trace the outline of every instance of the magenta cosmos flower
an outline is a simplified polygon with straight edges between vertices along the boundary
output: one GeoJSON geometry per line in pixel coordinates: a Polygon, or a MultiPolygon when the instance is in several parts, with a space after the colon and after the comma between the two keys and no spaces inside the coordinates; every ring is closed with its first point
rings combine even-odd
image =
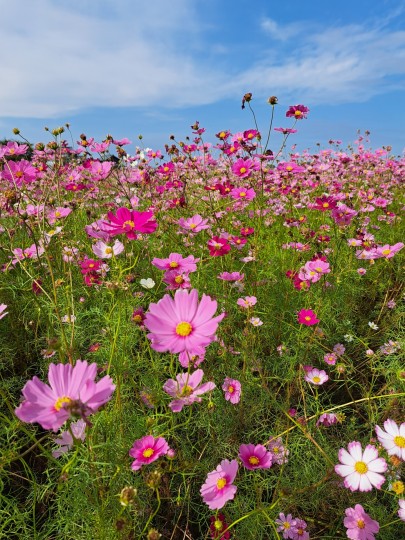
{"type": "Polygon", "coordinates": [[[341,448],[339,451],[339,459],[341,463],[335,466],[335,472],[344,478],[344,486],[352,491],[371,491],[374,486],[379,490],[385,481],[385,477],[381,474],[387,470],[387,463],[383,458],[379,458],[377,449],[372,445],[367,445],[363,453],[360,442],[353,441],[349,443],[348,450],[341,448]]]}
{"type": "Polygon", "coordinates": [[[221,238],[217,236],[213,236],[207,243],[210,254],[210,256],[222,256],[226,254],[230,251],[231,247],[227,240],[225,238],[221,238]]]}
{"type": "Polygon", "coordinates": [[[182,273],[190,273],[196,271],[197,267],[196,263],[200,260],[193,257],[195,256],[190,255],[185,258],[180,254],[176,253],[170,253],[169,257],[164,259],[160,258],[155,258],[152,260],[152,264],[159,269],[169,271],[175,270],[182,273]]]}
{"type": "Polygon", "coordinates": [[[225,459],[218,465],[215,471],[208,473],[206,480],[200,490],[204,503],[206,503],[211,510],[221,509],[228,501],[234,498],[237,488],[233,483],[238,470],[238,464],[236,460],[229,461],[225,459]]]}
{"type": "Polygon", "coordinates": [[[14,412],[21,421],[31,423],[37,422],[45,429],[58,430],[72,414],[78,414],[85,417],[95,412],[104,404],[110,400],[115,387],[110,377],[106,376],[96,383],[94,382],[97,372],[97,363],[88,365],[87,361],[78,360],[73,368],[70,364],[50,364],[48,376],[50,387],[35,377],[26,383],[22,391],[24,400],[14,412]]]}
{"type": "Polygon", "coordinates": [[[210,344],[214,340],[218,324],[224,317],[224,313],[214,317],[213,316],[217,308],[217,302],[204,294],[198,303],[198,291],[194,289],[189,291],[181,289],[176,291],[174,298],[167,294],[157,303],[150,304],[148,312],[143,323],[149,331],[148,337],[151,341],[151,346],[155,351],[164,352],[179,353],[185,351],[191,353],[210,344]]]}
{"type": "Polygon", "coordinates": [[[161,437],[155,438],[151,435],[147,435],[142,438],[135,441],[128,454],[135,459],[130,468],[135,471],[139,470],[143,465],[147,465],[153,462],[163,455],[168,454],[169,446],[165,439],[161,437]]]}
{"type": "Polygon", "coordinates": [[[346,533],[348,538],[354,540],[374,540],[374,534],[379,533],[379,523],[371,518],[364,510],[361,504],[356,504],[354,508],[347,508],[345,511],[346,516],[344,519],[344,525],[347,529],[346,533]]]}
{"type": "Polygon", "coordinates": [[[122,207],[116,210],[116,214],[110,212],[106,215],[111,222],[103,222],[103,227],[107,228],[108,232],[110,236],[116,236],[120,234],[125,234],[128,239],[137,239],[137,232],[151,234],[157,229],[157,223],[153,218],[153,212],[140,212],[122,207]]]}
{"type": "Polygon", "coordinates": [[[404,461],[405,461],[405,423],[402,423],[399,427],[392,419],[387,419],[384,423],[384,427],[385,431],[377,425],[375,429],[378,439],[381,444],[387,451],[388,455],[395,455],[404,461]]]}
{"type": "Polygon", "coordinates": [[[233,404],[239,403],[241,396],[241,383],[237,380],[226,377],[222,386],[222,388],[225,393],[225,399],[233,404]]]}
{"type": "Polygon", "coordinates": [[[185,405],[190,405],[195,402],[199,403],[202,401],[199,396],[209,391],[213,390],[216,386],[214,382],[208,382],[201,385],[201,383],[204,373],[202,369],[198,369],[191,374],[187,373],[183,373],[176,376],[176,380],[170,379],[164,384],[163,389],[165,392],[176,399],[170,402],[169,407],[174,412],[180,412],[185,405]]]}
{"type": "Polygon", "coordinates": [[[256,445],[252,444],[242,444],[239,448],[239,457],[241,460],[244,467],[250,470],[261,469],[266,469],[271,467],[273,459],[271,454],[264,446],[260,444],[256,445]]]}
{"type": "Polygon", "coordinates": [[[305,325],[310,326],[317,324],[320,321],[316,318],[316,314],[311,310],[302,309],[298,314],[298,322],[305,325]]]}
{"type": "Polygon", "coordinates": [[[302,119],[307,118],[307,115],[310,109],[303,105],[296,105],[294,106],[290,106],[287,112],[286,113],[286,117],[293,117],[298,120],[298,119],[302,119]]]}

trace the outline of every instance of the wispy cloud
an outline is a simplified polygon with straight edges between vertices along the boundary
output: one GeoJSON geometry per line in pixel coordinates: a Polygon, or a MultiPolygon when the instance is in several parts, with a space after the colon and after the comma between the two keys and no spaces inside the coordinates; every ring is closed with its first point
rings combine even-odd
{"type": "MultiPolygon", "coordinates": [[[[171,108],[210,104],[231,97],[238,97],[248,90],[262,97],[277,93],[287,99],[297,96],[309,103],[338,103],[366,101],[372,96],[404,88],[405,56],[405,31],[390,31],[390,19],[326,28],[313,21],[300,21],[282,24],[268,17],[257,21],[257,52],[244,61],[235,56],[231,42],[212,39],[212,26],[209,43],[205,33],[209,27],[206,14],[198,4],[184,0],[171,0],[169,10],[167,0],[156,0],[144,4],[139,10],[132,0],[105,0],[76,2],[73,9],[71,0],[13,0],[0,0],[2,15],[0,26],[4,46],[1,53],[0,116],[38,118],[61,117],[95,107],[114,107],[171,108]]],[[[246,36],[239,34],[233,38],[241,47],[246,36]]]]}

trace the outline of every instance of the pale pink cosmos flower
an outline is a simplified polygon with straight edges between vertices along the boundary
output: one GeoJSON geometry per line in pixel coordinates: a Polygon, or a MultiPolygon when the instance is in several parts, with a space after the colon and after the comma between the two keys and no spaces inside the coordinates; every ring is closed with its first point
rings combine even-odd
{"type": "Polygon", "coordinates": [[[47,217],[49,224],[55,224],[57,220],[68,216],[72,211],[70,208],[62,207],[58,207],[49,211],[47,217]]]}
{"type": "Polygon", "coordinates": [[[338,422],[338,419],[335,413],[323,413],[319,418],[316,423],[316,426],[324,425],[324,426],[328,427],[338,422]]]}
{"type": "Polygon", "coordinates": [[[371,518],[364,510],[361,504],[356,504],[354,508],[347,508],[345,511],[346,516],[344,519],[344,525],[347,529],[346,533],[348,538],[352,540],[374,540],[374,534],[379,533],[379,523],[371,518]]]}
{"type": "Polygon", "coordinates": [[[254,296],[247,296],[243,298],[239,298],[237,301],[237,305],[238,305],[243,308],[247,309],[253,307],[257,302],[257,298],[254,296]]]}
{"type": "Polygon", "coordinates": [[[152,264],[159,269],[168,271],[175,270],[182,273],[190,273],[196,271],[197,267],[196,263],[200,260],[193,257],[195,256],[190,255],[185,258],[180,254],[176,253],[170,253],[169,257],[164,259],[158,258],[155,257],[152,261],[152,264]]]}
{"type": "Polygon", "coordinates": [[[375,429],[378,439],[381,444],[387,451],[388,455],[394,455],[405,461],[405,422],[398,426],[395,421],[388,419],[384,422],[384,427],[385,431],[377,425],[375,429]]]}
{"type": "Polygon", "coordinates": [[[0,304],[0,320],[8,314],[9,313],[4,310],[6,310],[8,306],[5,304],[0,304]]]}
{"type": "Polygon", "coordinates": [[[361,443],[356,441],[351,441],[348,446],[348,451],[342,447],[339,451],[339,457],[340,463],[335,466],[335,472],[344,478],[344,486],[352,491],[371,491],[374,486],[379,490],[385,481],[385,477],[381,474],[387,470],[387,463],[383,458],[379,458],[377,449],[372,445],[367,445],[363,453],[361,443]]]}
{"type": "Polygon", "coordinates": [[[403,243],[399,242],[392,246],[388,245],[389,244],[379,247],[376,248],[376,253],[379,257],[383,257],[387,259],[391,258],[404,247],[403,243]]]}
{"type": "Polygon", "coordinates": [[[227,377],[226,377],[222,386],[222,388],[225,394],[225,400],[229,401],[233,404],[239,403],[241,396],[241,383],[237,380],[227,377]]]}
{"type": "Polygon", "coordinates": [[[67,364],[50,364],[48,375],[50,386],[39,380],[36,376],[26,383],[22,391],[24,400],[15,411],[16,416],[23,422],[32,423],[37,422],[45,429],[51,429],[56,431],[73,415],[79,415],[84,419],[110,400],[115,387],[110,377],[106,375],[95,384],[95,378],[97,374],[97,363],[88,365],[87,361],[78,360],[74,366],[67,364]]]}
{"type": "Polygon", "coordinates": [[[261,444],[256,445],[252,444],[242,444],[239,448],[239,457],[241,460],[244,467],[250,470],[263,469],[267,469],[271,467],[273,462],[272,454],[261,444]]]}
{"type": "Polygon", "coordinates": [[[283,442],[281,437],[277,437],[275,438],[271,438],[268,442],[268,449],[272,456],[273,463],[279,465],[287,463],[288,461],[289,450],[284,447],[283,442]]]}
{"type": "Polygon", "coordinates": [[[178,374],[175,380],[171,379],[167,380],[163,387],[163,390],[172,397],[177,398],[169,403],[169,408],[174,412],[180,412],[185,405],[190,405],[195,402],[199,403],[203,400],[199,396],[214,389],[216,386],[214,382],[201,383],[204,373],[202,369],[198,369],[191,374],[187,373],[178,374]]]}
{"type": "Polygon", "coordinates": [[[399,502],[399,507],[398,514],[399,518],[403,521],[405,521],[405,499],[400,499],[399,502]]]}
{"type": "Polygon", "coordinates": [[[92,250],[94,254],[98,257],[102,259],[109,259],[120,254],[124,251],[124,244],[117,239],[112,246],[103,242],[101,239],[92,246],[92,250]]]}
{"type": "Polygon", "coordinates": [[[201,215],[197,214],[189,218],[180,218],[178,222],[179,226],[190,233],[195,234],[201,231],[209,228],[208,219],[204,219],[201,215]]]}
{"type": "Polygon", "coordinates": [[[195,351],[191,352],[184,351],[179,354],[179,361],[182,367],[187,369],[191,363],[191,367],[197,367],[203,362],[205,355],[206,351],[204,347],[198,347],[195,351]]]}
{"type": "Polygon", "coordinates": [[[84,441],[86,437],[85,428],[86,430],[86,423],[83,419],[79,419],[79,420],[70,424],[70,430],[66,430],[60,433],[60,436],[53,441],[60,447],[52,452],[52,457],[57,458],[69,451],[73,447],[74,439],[84,441]]]}
{"type": "Polygon", "coordinates": [[[234,498],[237,488],[233,483],[238,470],[238,462],[235,460],[230,461],[226,459],[221,461],[221,462],[214,471],[208,473],[205,483],[201,487],[200,492],[204,502],[207,504],[210,510],[215,510],[220,509],[230,500],[234,498]]]}
{"type": "Polygon", "coordinates": [[[283,539],[289,539],[294,540],[296,531],[295,524],[296,526],[296,521],[291,514],[285,515],[284,513],[280,513],[279,518],[275,520],[276,525],[278,525],[277,531],[283,533],[283,539]]]}
{"type": "Polygon", "coordinates": [[[147,337],[151,340],[151,347],[160,352],[179,353],[183,351],[193,352],[199,347],[206,347],[215,339],[215,335],[219,322],[224,318],[225,312],[213,318],[218,303],[204,294],[198,303],[198,291],[194,289],[190,291],[180,289],[176,291],[174,299],[167,294],[157,303],[150,304],[149,309],[144,321],[145,326],[150,332],[147,337]]]}
{"type": "Polygon", "coordinates": [[[305,373],[305,381],[306,381],[315,385],[321,385],[325,383],[329,378],[329,377],[325,371],[314,368],[310,366],[306,366],[305,373]]]}
{"type": "Polygon", "coordinates": [[[168,454],[169,446],[166,440],[162,437],[155,438],[151,435],[147,435],[135,441],[132,447],[129,451],[129,455],[135,459],[130,468],[135,471],[139,470],[143,465],[147,465],[153,462],[163,455],[168,454]]]}
{"type": "Polygon", "coordinates": [[[217,278],[226,281],[234,282],[241,281],[244,279],[244,274],[242,274],[238,272],[223,272],[217,276],[217,278]]]}

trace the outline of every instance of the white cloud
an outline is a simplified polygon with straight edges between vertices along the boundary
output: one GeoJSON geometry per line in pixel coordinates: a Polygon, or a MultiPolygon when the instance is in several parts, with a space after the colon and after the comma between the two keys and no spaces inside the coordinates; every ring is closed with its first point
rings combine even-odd
{"type": "Polygon", "coordinates": [[[1,55],[0,116],[40,118],[62,117],[94,107],[120,107],[129,106],[161,109],[208,104],[224,99],[240,97],[247,91],[264,98],[274,94],[284,98],[299,95],[301,100],[310,103],[337,103],[366,101],[369,97],[404,87],[399,78],[405,72],[405,31],[390,32],[385,25],[390,20],[331,28],[320,27],[313,22],[292,22],[284,26],[269,18],[257,22],[263,33],[263,40],[255,55],[249,55],[249,64],[243,65],[235,53],[231,42],[217,43],[211,37],[208,44],[204,32],[208,27],[196,3],[185,0],[153,0],[137,8],[133,0],[92,0],[13,0],[0,0],[1,13],[0,28],[3,44],[1,55]]]}

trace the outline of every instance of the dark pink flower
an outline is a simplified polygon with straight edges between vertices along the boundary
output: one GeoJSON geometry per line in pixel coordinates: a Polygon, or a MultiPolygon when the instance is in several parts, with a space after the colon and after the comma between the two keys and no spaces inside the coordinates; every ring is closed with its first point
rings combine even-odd
{"type": "Polygon", "coordinates": [[[309,111],[309,110],[310,109],[303,105],[297,105],[293,106],[290,106],[287,112],[286,113],[286,117],[292,117],[298,120],[306,118],[309,111]]]}
{"type": "Polygon", "coordinates": [[[311,310],[302,309],[298,314],[298,322],[307,326],[311,326],[316,324],[320,321],[316,318],[316,314],[311,310]]]}
{"type": "Polygon", "coordinates": [[[273,460],[272,455],[264,446],[260,444],[256,445],[252,444],[242,444],[239,448],[239,457],[243,463],[244,467],[250,470],[261,469],[266,469],[271,467],[273,460]]]}
{"type": "Polygon", "coordinates": [[[135,459],[130,468],[135,471],[139,470],[143,465],[147,465],[153,462],[163,455],[168,454],[169,446],[165,439],[162,437],[155,438],[149,435],[135,441],[128,454],[135,459]]]}
{"type": "Polygon", "coordinates": [[[151,234],[157,229],[157,222],[154,220],[152,212],[140,212],[122,207],[116,211],[116,214],[109,212],[107,216],[110,222],[103,222],[103,228],[107,229],[110,236],[115,236],[121,234],[125,234],[130,239],[137,239],[137,232],[151,234]]]}
{"type": "Polygon", "coordinates": [[[241,396],[241,383],[237,380],[227,377],[226,377],[222,386],[222,388],[225,394],[225,399],[233,404],[239,403],[241,396]]]}
{"type": "Polygon", "coordinates": [[[227,240],[223,238],[217,237],[219,236],[214,236],[209,240],[207,244],[210,252],[210,255],[215,257],[224,255],[226,254],[230,251],[231,247],[227,240]]]}
{"type": "Polygon", "coordinates": [[[48,375],[50,387],[35,377],[26,383],[22,391],[24,400],[14,412],[21,421],[31,423],[37,422],[45,429],[58,430],[72,414],[78,414],[84,418],[93,413],[110,400],[115,387],[110,377],[106,376],[96,383],[94,382],[97,372],[97,363],[88,365],[87,361],[78,360],[73,368],[70,364],[50,364],[48,375]]]}

